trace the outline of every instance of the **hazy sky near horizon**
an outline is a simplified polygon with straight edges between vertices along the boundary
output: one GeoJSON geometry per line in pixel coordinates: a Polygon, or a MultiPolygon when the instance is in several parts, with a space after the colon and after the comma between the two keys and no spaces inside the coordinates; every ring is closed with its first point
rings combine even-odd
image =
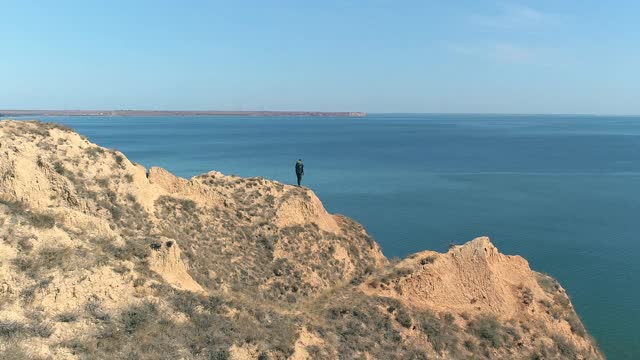
{"type": "Polygon", "coordinates": [[[591,0],[489,1],[484,0],[438,1],[401,0],[245,1],[142,1],[14,1],[0,0],[0,109],[57,109],[304,110],[390,112],[552,113],[640,114],[640,1],[629,0],[591,0]]]}

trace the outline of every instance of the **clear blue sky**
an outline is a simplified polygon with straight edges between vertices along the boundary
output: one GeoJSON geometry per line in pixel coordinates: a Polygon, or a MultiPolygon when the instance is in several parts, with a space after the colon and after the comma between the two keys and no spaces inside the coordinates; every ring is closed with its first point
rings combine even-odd
{"type": "Polygon", "coordinates": [[[640,114],[640,1],[631,0],[604,1],[600,0],[491,1],[328,0],[316,1],[239,0],[219,1],[12,1],[0,0],[0,108],[27,109],[152,109],[289,110],[319,110],[385,112],[456,112],[640,114]]]}

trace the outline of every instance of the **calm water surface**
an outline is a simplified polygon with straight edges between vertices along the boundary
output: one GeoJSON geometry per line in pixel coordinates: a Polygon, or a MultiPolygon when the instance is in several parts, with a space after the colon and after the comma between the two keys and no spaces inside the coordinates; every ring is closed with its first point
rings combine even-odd
{"type": "Polygon", "coordinates": [[[610,359],[640,359],[640,241],[640,117],[447,115],[403,115],[374,115],[364,118],[251,117],[45,117],[40,118],[70,125],[100,145],[120,149],[132,160],[147,166],[161,166],[186,178],[214,169],[229,174],[266,177],[288,183],[295,183],[294,162],[299,156],[305,163],[304,184],[315,190],[329,211],[345,214],[363,223],[379,242],[388,257],[402,256],[424,249],[446,250],[450,243],[461,243],[481,235],[488,235],[502,252],[526,256],[533,268],[555,276],[568,291],[586,325],[610,359]]]}

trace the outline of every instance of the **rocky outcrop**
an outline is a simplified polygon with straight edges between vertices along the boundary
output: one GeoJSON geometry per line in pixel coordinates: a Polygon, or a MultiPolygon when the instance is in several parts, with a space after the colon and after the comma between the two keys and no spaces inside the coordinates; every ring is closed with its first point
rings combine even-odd
{"type": "Polygon", "coordinates": [[[243,178],[211,172],[186,180],[159,168],[146,169],[129,161],[124,154],[97,146],[73,131],[58,125],[33,122],[1,121],[0,130],[0,353],[17,358],[83,359],[88,358],[271,358],[275,359],[390,358],[602,358],[574,310],[563,288],[548,276],[534,272],[522,257],[501,255],[487,238],[479,238],[441,254],[427,250],[395,263],[389,263],[368,233],[350,218],[328,214],[313,191],[259,178],[243,178]]]}
{"type": "Polygon", "coordinates": [[[522,291],[526,288],[532,299],[549,298],[538,284],[535,273],[530,269],[527,260],[518,256],[508,256],[500,253],[487,237],[480,237],[473,240],[462,246],[453,246],[447,253],[425,252],[416,254],[393,267],[393,271],[401,272],[406,269],[407,274],[393,280],[393,286],[383,286],[377,291],[383,295],[406,299],[417,305],[442,311],[491,313],[499,316],[512,317],[522,311],[523,305],[522,291]]]}
{"type": "MultiPolygon", "coordinates": [[[[460,246],[452,246],[446,254],[428,251],[415,254],[392,267],[382,277],[385,281],[375,278],[360,287],[367,294],[394,298],[414,307],[461,317],[493,317],[501,323],[527,324],[527,335],[518,337],[519,348],[534,352],[539,339],[552,334],[568,339],[589,354],[597,354],[596,350],[578,318],[564,289],[554,280],[546,275],[532,271],[527,261],[519,256],[510,256],[500,253],[487,237],[480,237],[460,246]]],[[[455,319],[460,325],[464,325],[464,319],[455,319]]],[[[514,355],[507,352],[501,356],[514,355]]]]}
{"type": "Polygon", "coordinates": [[[170,285],[179,289],[195,292],[204,292],[204,289],[188,274],[186,266],[182,260],[180,251],[177,243],[173,240],[165,238],[159,237],[159,241],[151,245],[151,254],[149,262],[149,268],[163,278],[170,285]]]}

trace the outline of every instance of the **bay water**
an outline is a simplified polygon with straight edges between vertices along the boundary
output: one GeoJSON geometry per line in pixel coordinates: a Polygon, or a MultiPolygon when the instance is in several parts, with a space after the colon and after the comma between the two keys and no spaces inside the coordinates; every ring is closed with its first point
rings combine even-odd
{"type": "Polygon", "coordinates": [[[99,145],[120,150],[130,159],[147,167],[160,166],[180,176],[189,177],[212,170],[248,177],[259,176],[291,184],[295,183],[294,162],[301,157],[305,164],[304,185],[314,190],[330,212],[345,214],[362,223],[381,245],[387,257],[402,257],[424,249],[446,251],[450,243],[460,244],[479,236],[489,236],[502,253],[524,255],[533,269],[553,275],[566,288],[589,331],[610,359],[640,359],[640,149],[640,117],[589,116],[374,114],[363,118],[317,117],[29,117],[69,125],[99,145]]]}

